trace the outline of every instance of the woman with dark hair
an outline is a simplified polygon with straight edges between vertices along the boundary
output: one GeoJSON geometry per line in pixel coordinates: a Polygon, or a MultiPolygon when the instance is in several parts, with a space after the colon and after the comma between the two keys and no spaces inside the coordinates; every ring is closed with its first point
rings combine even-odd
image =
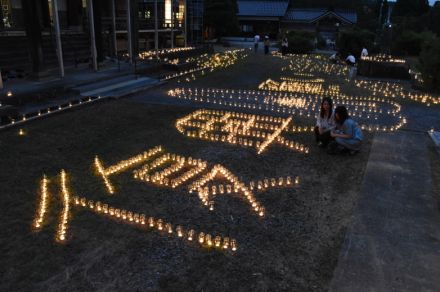
{"type": "Polygon", "coordinates": [[[347,109],[343,106],[338,106],[335,110],[335,119],[337,130],[335,131],[331,131],[331,135],[335,140],[335,147],[329,147],[332,148],[337,148],[335,149],[328,149],[332,152],[340,152],[347,151],[351,154],[355,154],[360,150],[363,138],[362,132],[359,126],[353,119],[349,117],[347,109]]]}
{"type": "Polygon", "coordinates": [[[317,119],[317,122],[314,130],[317,143],[322,147],[326,147],[332,138],[331,139],[330,133],[332,129],[333,129],[335,125],[334,121],[333,104],[332,99],[328,97],[324,97],[321,103],[320,113],[317,119]]]}

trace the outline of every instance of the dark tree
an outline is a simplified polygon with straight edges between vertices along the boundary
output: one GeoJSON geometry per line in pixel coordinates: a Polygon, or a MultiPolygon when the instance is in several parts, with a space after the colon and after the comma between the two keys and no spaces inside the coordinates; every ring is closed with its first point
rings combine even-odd
{"type": "Polygon", "coordinates": [[[435,6],[431,9],[430,18],[430,29],[440,37],[440,1],[437,1],[434,5],[435,6]]]}
{"type": "Polygon", "coordinates": [[[234,34],[238,32],[238,22],[237,18],[238,8],[236,0],[205,0],[204,5],[205,10],[204,19],[205,24],[210,30],[214,30],[217,37],[225,36],[234,34]]]}
{"type": "Polygon", "coordinates": [[[427,13],[430,9],[428,0],[397,0],[393,11],[393,16],[420,16],[427,13]]]}

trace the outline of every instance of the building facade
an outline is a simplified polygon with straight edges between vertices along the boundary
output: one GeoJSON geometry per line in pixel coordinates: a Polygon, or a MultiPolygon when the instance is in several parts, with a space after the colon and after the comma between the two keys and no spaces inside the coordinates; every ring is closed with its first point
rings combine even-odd
{"type": "Polygon", "coordinates": [[[329,8],[312,8],[314,9],[297,8],[292,5],[293,1],[285,0],[238,0],[239,13],[237,14],[241,31],[245,35],[252,35],[256,33],[268,35],[274,38],[289,30],[302,30],[315,31],[324,39],[334,43],[338,30],[357,24],[357,15],[355,11],[329,8]]]}
{"type": "Polygon", "coordinates": [[[131,56],[136,56],[139,51],[167,48],[197,44],[202,41],[203,27],[203,0],[0,0],[0,70],[23,70],[37,72],[57,66],[57,39],[56,28],[59,27],[63,58],[66,66],[75,65],[82,62],[89,62],[95,54],[98,62],[109,56],[113,57],[127,53],[131,56]],[[53,13],[56,8],[57,14],[53,13]]]}

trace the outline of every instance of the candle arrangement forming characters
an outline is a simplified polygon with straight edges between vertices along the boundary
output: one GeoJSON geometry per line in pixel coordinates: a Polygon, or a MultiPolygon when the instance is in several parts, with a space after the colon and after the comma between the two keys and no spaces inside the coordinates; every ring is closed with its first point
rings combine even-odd
{"type": "Polygon", "coordinates": [[[284,118],[278,117],[257,115],[234,112],[229,112],[213,110],[199,110],[176,121],[176,128],[183,134],[189,137],[249,147],[255,148],[258,154],[263,153],[270,144],[277,143],[283,145],[293,150],[308,154],[309,148],[302,144],[287,139],[281,135],[283,132],[290,133],[292,128],[292,117],[284,118]]]}
{"type": "Polygon", "coordinates": [[[193,57],[177,62],[183,62],[187,63],[192,62],[196,64],[194,68],[168,75],[161,79],[163,81],[179,78],[178,81],[179,83],[192,81],[196,79],[196,74],[204,75],[210,72],[217,70],[226,68],[231,66],[235,64],[240,60],[246,58],[249,54],[249,49],[236,49],[234,50],[229,50],[222,53],[216,53],[212,55],[206,54],[197,57],[193,57]],[[186,77],[182,78],[179,77],[186,77]]]}
{"type": "MultiPolygon", "coordinates": [[[[208,162],[198,159],[164,152],[163,146],[156,146],[140,154],[136,155],[105,168],[103,162],[96,156],[94,162],[98,175],[102,177],[106,189],[109,194],[116,194],[115,189],[108,178],[137,167],[133,172],[133,178],[139,181],[161,187],[168,187],[175,189],[184,185],[189,194],[196,192],[203,206],[214,212],[216,195],[238,194],[249,204],[252,211],[259,217],[264,217],[266,213],[265,207],[255,198],[254,191],[263,191],[270,188],[293,187],[299,185],[299,177],[288,176],[276,178],[263,178],[257,181],[251,181],[246,184],[224,166],[217,164],[209,168],[208,162]]],[[[66,171],[62,170],[59,175],[62,207],[55,239],[59,242],[65,242],[68,238],[69,224],[73,217],[72,210],[84,209],[105,217],[110,218],[129,225],[148,230],[155,230],[162,235],[173,236],[191,241],[197,242],[200,246],[222,250],[236,251],[238,247],[235,239],[218,235],[212,236],[205,232],[198,232],[192,229],[170,223],[160,218],[156,218],[140,213],[111,206],[104,202],[92,200],[74,195],[69,185],[66,171]]],[[[39,200],[33,224],[34,230],[38,231],[42,229],[47,220],[48,207],[51,200],[49,189],[50,181],[45,175],[40,183],[39,200]]],[[[281,118],[271,118],[281,122],[281,118]]],[[[271,121],[267,116],[264,120],[271,121]]],[[[235,117],[233,112],[230,117],[235,117]]]]}
{"type": "MultiPolygon", "coordinates": [[[[321,101],[324,96],[313,94],[295,93],[275,91],[244,90],[230,89],[220,89],[176,88],[168,92],[169,96],[177,99],[195,102],[208,106],[249,110],[267,111],[281,115],[290,115],[294,117],[313,118],[314,120],[318,116],[321,101]]],[[[401,115],[401,106],[397,102],[383,98],[375,97],[349,96],[344,94],[340,94],[332,97],[335,105],[339,104],[347,106],[350,115],[357,118],[362,129],[369,131],[395,131],[403,126],[406,122],[406,118],[401,115]]],[[[203,138],[207,135],[200,136],[198,131],[190,133],[186,132],[187,136],[203,138]]],[[[192,117],[188,116],[178,121],[182,124],[192,117]]],[[[221,139],[209,135],[206,139],[215,140],[221,139]]],[[[181,126],[177,130],[182,131],[181,126]]]]}

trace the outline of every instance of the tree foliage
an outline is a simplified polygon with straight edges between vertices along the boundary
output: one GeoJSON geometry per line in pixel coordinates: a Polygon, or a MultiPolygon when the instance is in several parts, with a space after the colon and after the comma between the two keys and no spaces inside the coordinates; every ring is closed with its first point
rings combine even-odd
{"type": "Polygon", "coordinates": [[[397,0],[395,4],[395,6],[393,10],[393,17],[396,16],[396,17],[401,16],[420,16],[427,13],[430,9],[428,0],[397,0]]]}
{"type": "Polygon", "coordinates": [[[430,15],[430,29],[440,37],[440,1],[437,1],[434,6],[431,10],[430,15]]]}
{"type": "Polygon", "coordinates": [[[427,31],[420,33],[413,31],[409,30],[405,30],[400,34],[396,37],[392,45],[392,54],[402,56],[402,55],[407,56],[407,55],[414,56],[418,56],[423,48],[424,44],[428,43],[434,40],[435,36],[431,32],[427,31]]]}
{"type": "Polygon", "coordinates": [[[314,49],[314,45],[315,33],[310,32],[306,31],[290,31],[287,35],[289,45],[287,51],[289,53],[303,54],[308,53],[314,49]]]}
{"type": "Polygon", "coordinates": [[[236,34],[238,31],[238,22],[237,15],[238,11],[237,0],[204,0],[204,21],[206,26],[214,30],[217,37],[236,34]]]}

